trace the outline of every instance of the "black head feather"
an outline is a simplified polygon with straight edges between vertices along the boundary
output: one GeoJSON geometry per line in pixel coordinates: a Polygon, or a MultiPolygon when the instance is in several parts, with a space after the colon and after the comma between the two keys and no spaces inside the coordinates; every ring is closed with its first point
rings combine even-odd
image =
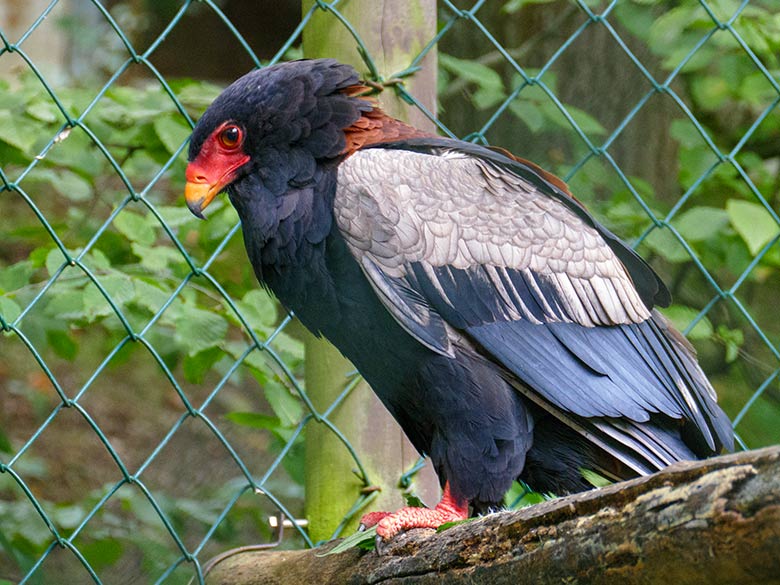
{"type": "Polygon", "coordinates": [[[345,130],[373,107],[370,102],[350,95],[347,89],[359,83],[358,73],[351,67],[330,59],[287,62],[252,71],[231,84],[209,107],[194,129],[190,142],[189,161],[196,160],[217,128],[228,122],[240,126],[245,137],[241,149],[250,159],[235,174],[225,188],[242,221],[246,246],[258,276],[269,273],[263,267],[304,262],[313,244],[319,244],[329,232],[333,221],[329,206],[335,190],[335,164],[343,156],[346,146],[345,130]]]}
{"type": "Polygon", "coordinates": [[[356,121],[364,111],[371,109],[371,105],[364,100],[347,96],[341,91],[359,82],[358,73],[351,67],[330,58],[283,63],[252,71],[231,84],[209,107],[194,129],[189,148],[189,161],[193,160],[199,152],[204,142],[219,125],[229,119],[245,128],[247,136],[245,151],[251,155],[270,146],[286,150],[292,147],[302,147],[317,159],[335,157],[345,148],[345,139],[342,130],[356,121]]]}

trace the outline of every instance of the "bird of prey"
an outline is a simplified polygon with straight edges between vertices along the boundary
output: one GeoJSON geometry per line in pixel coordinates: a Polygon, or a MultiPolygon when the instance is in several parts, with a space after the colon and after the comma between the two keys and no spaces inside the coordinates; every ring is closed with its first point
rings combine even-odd
{"type": "Polygon", "coordinates": [[[441,502],[434,508],[404,508],[394,513],[370,513],[362,520],[385,539],[411,527],[433,527],[496,507],[517,477],[536,489],[561,494],[590,489],[583,468],[616,480],[652,473],[676,461],[703,458],[733,447],[733,431],[690,345],[655,308],[670,304],[670,292],[646,262],[591,216],[560,179],[508,152],[427,133],[389,116],[366,93],[354,68],[330,59],[283,63],[250,72],[230,85],[203,114],[191,136],[184,198],[197,217],[219,192],[227,193],[241,220],[246,250],[258,280],[314,334],[326,337],[355,365],[419,451],[430,456],[444,491],[441,502]]]}

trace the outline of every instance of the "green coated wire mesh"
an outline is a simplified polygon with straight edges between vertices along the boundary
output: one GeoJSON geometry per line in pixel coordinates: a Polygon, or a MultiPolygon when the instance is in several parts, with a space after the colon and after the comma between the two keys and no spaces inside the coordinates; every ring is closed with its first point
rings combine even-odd
{"type": "MultiPolygon", "coordinates": [[[[343,394],[323,412],[314,408],[302,384],[303,355],[291,320],[256,285],[244,256],[235,214],[225,202],[200,226],[180,203],[187,136],[194,120],[220,89],[212,84],[165,77],[155,65],[161,47],[192,13],[206,14],[217,38],[257,67],[299,55],[300,34],[316,12],[325,12],[353,34],[368,76],[422,109],[445,134],[505,146],[563,176],[600,219],[638,246],[672,285],[677,301],[668,313],[697,346],[745,449],[780,441],[780,335],[773,296],[780,278],[780,171],[780,24],[769,1],[704,0],[681,4],[657,0],[526,2],[517,0],[439,1],[439,31],[405,69],[382,76],[336,1],[317,0],[267,61],[260,59],[216,0],[176,2],[158,35],[141,49],[124,3],[50,1],[11,34],[12,2],[0,19],[0,116],[0,197],[4,250],[0,251],[0,348],[0,577],[24,583],[115,583],[130,575],[150,583],[204,582],[204,562],[223,548],[274,537],[265,520],[279,512],[289,519],[302,516],[301,437],[306,424],[325,423],[351,450],[360,482],[371,485],[359,457],[328,417],[357,384],[346,379],[343,394]],[[35,44],[77,15],[69,24],[79,37],[101,30],[89,72],[77,82],[44,67],[33,55],[35,44]],[[421,105],[402,83],[433,49],[440,53],[440,116],[421,105]]],[[[295,521],[281,546],[313,546],[304,525],[295,521]]],[[[356,497],[354,515],[371,495],[356,497]]]]}

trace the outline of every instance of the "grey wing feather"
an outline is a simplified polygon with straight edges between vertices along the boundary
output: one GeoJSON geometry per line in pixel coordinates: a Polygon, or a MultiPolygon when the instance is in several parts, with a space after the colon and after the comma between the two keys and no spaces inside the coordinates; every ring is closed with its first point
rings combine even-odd
{"type": "Polygon", "coordinates": [[[538,313],[528,307],[529,294],[540,307],[544,321],[574,322],[586,326],[638,323],[647,319],[651,313],[637,292],[626,269],[595,228],[588,225],[571,210],[520,177],[479,158],[448,150],[434,156],[405,150],[366,149],[355,153],[340,165],[338,187],[334,206],[336,221],[355,257],[370,259],[385,275],[405,279],[414,265],[421,266],[435,288],[440,268],[467,270],[484,266],[504,304],[504,311],[532,321],[540,319],[538,313]]]}

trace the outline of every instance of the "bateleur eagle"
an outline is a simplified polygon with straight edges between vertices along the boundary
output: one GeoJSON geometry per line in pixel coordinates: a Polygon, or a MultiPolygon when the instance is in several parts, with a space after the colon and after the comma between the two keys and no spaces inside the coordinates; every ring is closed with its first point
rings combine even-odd
{"type": "Polygon", "coordinates": [[[640,257],[592,217],[559,179],[508,152],[429,134],[387,116],[364,92],[354,68],[329,59],[284,63],[253,71],[230,85],[206,111],[191,134],[185,201],[197,217],[216,195],[225,190],[240,217],[247,252],[258,279],[314,334],[325,336],[357,367],[417,449],[431,458],[445,492],[434,509],[405,508],[393,514],[371,513],[364,518],[384,539],[410,527],[438,525],[498,506],[513,480],[520,478],[536,489],[561,494],[590,488],[581,471],[588,468],[615,480],[652,473],[676,461],[703,458],[733,447],[733,431],[689,344],[654,307],[668,305],[671,296],[662,281],[640,257]]]}

